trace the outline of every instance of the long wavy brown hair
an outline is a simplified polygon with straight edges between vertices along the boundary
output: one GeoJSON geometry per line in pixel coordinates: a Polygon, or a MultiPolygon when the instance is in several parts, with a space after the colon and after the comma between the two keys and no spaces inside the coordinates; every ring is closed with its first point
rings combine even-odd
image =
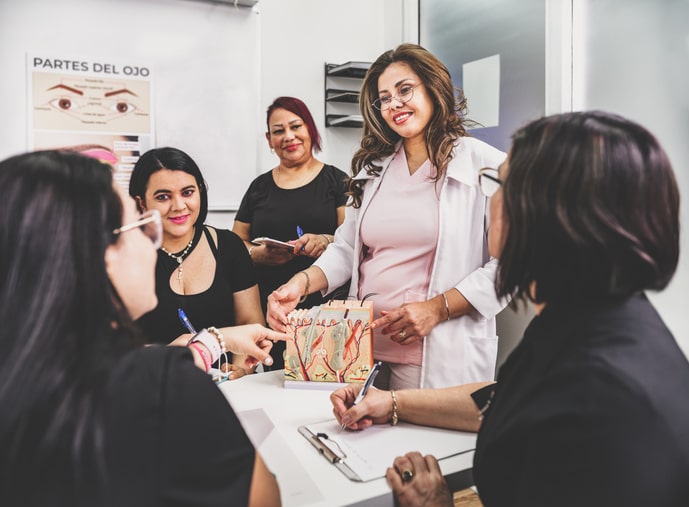
{"type": "MultiPolygon", "coordinates": [[[[449,71],[444,64],[424,48],[415,44],[402,44],[396,48],[385,52],[371,65],[363,81],[360,94],[360,108],[363,119],[363,129],[360,147],[353,157],[351,167],[352,176],[356,176],[361,170],[366,170],[368,174],[378,175],[382,168],[375,165],[375,161],[391,155],[401,137],[389,127],[383,118],[381,112],[372,105],[378,97],[378,81],[381,74],[393,63],[404,62],[418,75],[434,105],[435,111],[425,131],[425,140],[430,162],[437,168],[436,182],[442,178],[452,157],[452,151],[457,139],[467,135],[465,126],[470,121],[466,119],[467,103],[462,90],[453,85],[449,71]]],[[[358,208],[361,204],[364,182],[350,179],[348,195],[352,197],[352,205],[358,208]]]]}

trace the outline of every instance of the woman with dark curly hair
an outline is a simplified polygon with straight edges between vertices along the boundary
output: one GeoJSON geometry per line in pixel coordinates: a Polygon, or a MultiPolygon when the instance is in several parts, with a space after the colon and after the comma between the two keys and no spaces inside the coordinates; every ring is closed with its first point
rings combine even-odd
{"type": "Polygon", "coordinates": [[[384,364],[376,381],[377,386],[395,389],[409,387],[440,387],[493,379],[497,350],[494,316],[506,305],[494,295],[496,262],[489,257],[487,246],[487,200],[478,187],[478,170],[485,166],[498,166],[506,154],[466,134],[466,101],[461,91],[454,87],[447,67],[423,47],[406,43],[381,55],[370,67],[361,87],[360,105],[364,123],[361,144],[353,159],[346,220],[335,235],[335,241],[313,265],[293,277],[269,297],[267,320],[273,328],[283,330],[286,315],[303,295],[318,291],[330,292],[351,278],[350,297],[361,299],[369,295],[374,302],[373,345],[375,358],[384,364]]]}

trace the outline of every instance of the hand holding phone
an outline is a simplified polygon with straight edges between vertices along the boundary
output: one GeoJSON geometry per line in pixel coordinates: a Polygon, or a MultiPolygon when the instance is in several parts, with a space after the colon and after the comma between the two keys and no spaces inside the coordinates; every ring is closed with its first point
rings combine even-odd
{"type": "Polygon", "coordinates": [[[294,245],[286,242],[267,237],[259,237],[252,240],[251,243],[257,245],[264,245],[270,248],[278,248],[292,252],[294,251],[294,245]]]}

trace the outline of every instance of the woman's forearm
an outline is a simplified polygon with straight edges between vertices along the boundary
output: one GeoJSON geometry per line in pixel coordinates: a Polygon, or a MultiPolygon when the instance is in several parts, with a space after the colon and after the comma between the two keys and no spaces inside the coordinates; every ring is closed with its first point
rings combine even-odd
{"type": "Polygon", "coordinates": [[[302,286],[301,295],[308,295],[326,289],[328,286],[328,281],[323,271],[318,266],[310,266],[310,267],[295,274],[290,281],[290,282],[298,283],[301,288],[302,286]]]}
{"type": "Polygon", "coordinates": [[[446,388],[430,389],[415,389],[396,391],[399,419],[408,422],[421,425],[465,431],[478,431],[480,424],[480,412],[471,396],[473,392],[494,382],[479,382],[446,388]]]}

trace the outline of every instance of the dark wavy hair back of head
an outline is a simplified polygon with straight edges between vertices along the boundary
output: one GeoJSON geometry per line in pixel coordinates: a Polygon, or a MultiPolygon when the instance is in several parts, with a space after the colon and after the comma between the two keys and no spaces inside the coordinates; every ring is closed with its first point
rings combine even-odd
{"type": "Polygon", "coordinates": [[[9,504],[32,505],[41,498],[41,491],[61,491],[65,494],[54,505],[78,504],[70,501],[88,485],[95,488],[96,469],[84,467],[84,462],[94,463],[94,457],[99,455],[101,405],[103,390],[112,363],[133,345],[136,336],[131,320],[108,278],[104,259],[106,247],[117,239],[112,230],[121,225],[122,204],[113,186],[111,168],[96,160],[76,153],[46,151],[19,155],[0,162],[0,187],[5,190],[0,205],[0,315],[3,325],[0,330],[0,497],[9,504]]]}
{"type": "Polygon", "coordinates": [[[496,289],[500,296],[511,294],[525,302],[529,299],[552,306],[562,306],[628,295],[645,290],[661,290],[668,284],[675,271],[679,256],[679,193],[670,161],[655,137],[643,127],[620,116],[598,111],[569,113],[542,118],[528,124],[514,134],[507,175],[503,184],[503,228],[507,234],[500,258],[496,289]],[[535,282],[535,294],[530,293],[535,282]]]}
{"type": "MultiPolygon", "coordinates": [[[[380,55],[368,70],[361,87],[359,104],[363,120],[363,129],[360,147],[353,157],[351,168],[352,175],[356,176],[361,170],[366,170],[371,174],[378,174],[381,168],[374,165],[376,161],[392,154],[400,136],[389,127],[383,118],[382,112],[372,105],[378,97],[378,82],[381,75],[392,63],[405,63],[419,76],[434,106],[434,113],[426,129],[425,139],[430,161],[438,169],[436,181],[441,179],[452,157],[452,149],[459,138],[467,135],[465,125],[470,122],[465,118],[467,110],[467,103],[462,90],[453,85],[449,70],[438,58],[419,45],[406,43],[399,46],[380,55]]],[[[350,193],[355,207],[360,207],[363,183],[350,180],[350,193]]]]}
{"type": "Polygon", "coordinates": [[[270,115],[277,109],[284,109],[298,116],[304,121],[312,143],[312,150],[317,153],[321,151],[321,137],[310,111],[304,102],[298,98],[286,96],[282,96],[275,99],[271,105],[267,108],[266,117],[267,132],[270,133],[270,115]]]}
{"type": "MultiPolygon", "coordinates": [[[[145,194],[151,175],[162,169],[175,170],[180,170],[193,176],[199,189],[201,201],[198,220],[194,225],[201,225],[205,222],[208,211],[208,201],[207,186],[200,169],[194,160],[186,153],[179,149],[171,147],[163,147],[149,150],[142,155],[136,163],[131,176],[129,186],[129,195],[134,198],[138,197],[145,203],[145,194]]],[[[140,206],[138,201],[139,211],[143,211],[140,206]]]]}

